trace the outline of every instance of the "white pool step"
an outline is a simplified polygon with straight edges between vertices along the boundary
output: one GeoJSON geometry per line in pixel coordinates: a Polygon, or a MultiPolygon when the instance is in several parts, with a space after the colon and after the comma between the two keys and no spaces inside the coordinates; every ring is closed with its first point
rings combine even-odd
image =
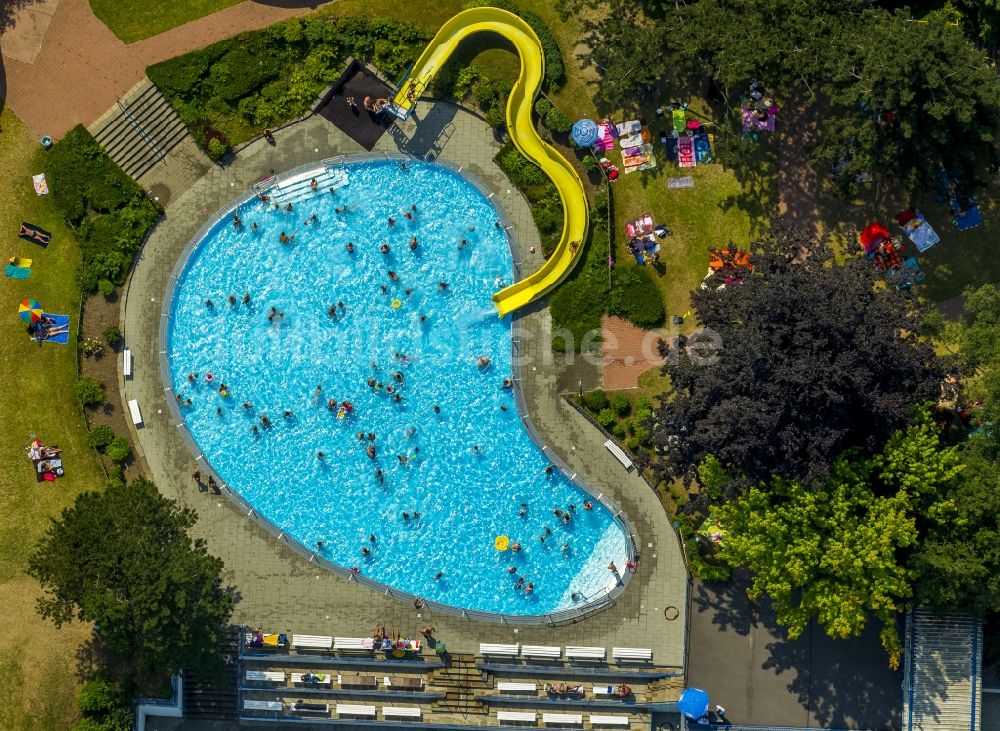
{"type": "Polygon", "coordinates": [[[329,188],[339,189],[350,184],[347,170],[337,167],[316,171],[309,171],[278,182],[265,192],[270,198],[272,202],[282,206],[290,202],[294,204],[312,197],[322,195],[330,195],[329,188]],[[310,183],[314,177],[317,182],[317,189],[313,190],[310,183]]]}

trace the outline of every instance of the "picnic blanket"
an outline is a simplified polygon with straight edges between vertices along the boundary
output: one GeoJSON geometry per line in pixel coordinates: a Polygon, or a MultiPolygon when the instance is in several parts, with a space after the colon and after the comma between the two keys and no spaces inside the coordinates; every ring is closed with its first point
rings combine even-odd
{"type": "Polygon", "coordinates": [[[678,165],[683,168],[696,166],[696,156],[694,146],[694,137],[683,136],[678,139],[677,146],[677,151],[678,165]]]}
{"type": "Polygon", "coordinates": [[[624,137],[640,133],[642,126],[640,120],[635,120],[624,121],[623,123],[616,125],[617,136],[624,137]]]}
{"type": "Polygon", "coordinates": [[[968,230],[977,226],[981,225],[982,221],[981,213],[978,204],[972,198],[972,204],[964,210],[955,210],[953,217],[953,224],[956,229],[960,231],[968,230]]]}
{"type": "Polygon", "coordinates": [[[773,107],[768,110],[766,121],[758,120],[753,109],[745,106],[741,111],[744,132],[754,132],[759,131],[774,132],[776,126],[775,122],[777,107],[773,107]]]}
{"type": "Polygon", "coordinates": [[[18,236],[23,239],[41,246],[44,248],[50,243],[52,234],[41,228],[27,222],[22,222],[19,231],[18,236]]]}
{"type": "Polygon", "coordinates": [[[626,223],[625,227],[626,235],[633,238],[653,233],[655,226],[654,220],[651,213],[647,212],[641,216],[633,220],[626,223]]]}
{"type": "Polygon", "coordinates": [[[887,281],[897,289],[902,290],[921,283],[925,280],[925,276],[921,269],[917,260],[913,257],[909,257],[897,268],[893,270],[887,270],[885,274],[887,281]]]}
{"type": "Polygon", "coordinates": [[[633,172],[637,170],[645,170],[657,167],[651,144],[645,144],[639,147],[633,147],[623,151],[623,164],[625,174],[633,172]]]}
{"type": "Polygon", "coordinates": [[[49,191],[46,178],[44,173],[43,173],[32,176],[33,185],[36,193],[39,196],[48,194],[49,191]]]}
{"type": "Polygon", "coordinates": [[[17,280],[26,279],[30,277],[31,271],[29,267],[23,267],[10,264],[6,264],[4,271],[4,276],[17,280]]]}
{"type": "Polygon", "coordinates": [[[714,144],[714,136],[702,131],[694,136],[694,146],[696,157],[697,164],[711,162],[713,158],[714,144]]]}
{"type": "Polygon", "coordinates": [[[53,321],[52,324],[44,326],[37,323],[33,326],[34,330],[31,335],[32,338],[40,342],[51,342],[59,344],[68,344],[69,340],[69,325],[70,319],[68,315],[64,315],[43,313],[43,319],[49,318],[53,321]],[[53,330],[59,330],[54,334],[46,334],[53,330]]]}
{"type": "Polygon", "coordinates": [[[689,176],[669,178],[668,177],[667,184],[668,189],[686,189],[694,187],[694,178],[689,176]]]}
{"type": "Polygon", "coordinates": [[[903,229],[908,238],[913,242],[919,252],[923,252],[941,240],[939,236],[922,215],[918,209],[907,209],[896,216],[896,221],[903,229]]]}

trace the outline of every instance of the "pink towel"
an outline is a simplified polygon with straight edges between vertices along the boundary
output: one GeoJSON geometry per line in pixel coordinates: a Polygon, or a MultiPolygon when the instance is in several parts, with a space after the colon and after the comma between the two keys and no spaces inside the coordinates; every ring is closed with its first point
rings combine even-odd
{"type": "Polygon", "coordinates": [[[694,141],[692,137],[683,136],[679,138],[677,147],[678,163],[679,167],[683,168],[696,166],[696,160],[694,148],[694,141]]]}

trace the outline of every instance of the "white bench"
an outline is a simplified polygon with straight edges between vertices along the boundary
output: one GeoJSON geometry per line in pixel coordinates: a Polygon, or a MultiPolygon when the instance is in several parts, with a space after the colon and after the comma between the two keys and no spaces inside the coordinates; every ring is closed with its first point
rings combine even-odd
{"type": "Polygon", "coordinates": [[[623,466],[627,471],[631,471],[634,467],[633,463],[626,453],[612,440],[610,438],[603,444],[608,450],[623,466]]]}
{"type": "Polygon", "coordinates": [[[479,651],[482,656],[493,655],[517,656],[519,652],[519,644],[499,644],[481,643],[479,651]]]}
{"type": "Polygon", "coordinates": [[[627,660],[646,661],[648,662],[652,660],[652,650],[647,648],[637,648],[613,647],[612,652],[614,659],[619,660],[627,660]]]}
{"type": "Polygon", "coordinates": [[[548,724],[579,725],[583,725],[583,718],[582,714],[549,713],[543,713],[543,723],[548,724]]]}
{"type": "Polygon", "coordinates": [[[244,678],[248,681],[285,682],[285,673],[282,671],[269,671],[247,670],[244,678]]]}
{"type": "Polygon", "coordinates": [[[131,349],[126,347],[123,351],[123,374],[124,378],[129,379],[132,377],[133,361],[133,357],[131,349]]]}
{"type": "MultiPolygon", "coordinates": [[[[329,686],[332,685],[332,674],[327,673],[323,674],[323,678],[313,683],[309,683],[309,685],[325,685],[329,686]]],[[[304,684],[305,682],[302,678],[304,674],[302,673],[292,673],[291,677],[293,684],[304,684]]],[[[311,675],[319,675],[314,673],[311,675]]]]}
{"type": "Polygon", "coordinates": [[[329,650],[332,648],[333,638],[328,636],[297,635],[292,634],[292,648],[316,649],[329,650]]]}
{"type": "Polygon", "coordinates": [[[561,655],[561,648],[557,646],[543,646],[523,645],[521,652],[522,656],[528,658],[560,659],[561,655]]]}
{"type": "Polygon", "coordinates": [[[512,711],[498,710],[497,717],[498,722],[502,723],[506,722],[511,723],[528,723],[535,724],[537,716],[535,712],[512,711]]]}
{"type": "Polygon", "coordinates": [[[630,727],[630,718],[626,716],[600,715],[590,714],[590,722],[592,726],[607,726],[630,727]]]}
{"type": "Polygon", "coordinates": [[[604,660],[606,653],[606,649],[602,647],[570,646],[566,646],[565,651],[566,660],[580,659],[595,660],[604,660]]]}
{"type": "Polygon", "coordinates": [[[251,700],[244,700],[244,710],[254,710],[277,711],[279,712],[283,710],[283,706],[281,701],[251,700]]]}
{"type": "Polygon", "coordinates": [[[376,707],[367,705],[337,704],[336,711],[338,716],[342,716],[346,715],[353,716],[360,716],[372,718],[376,718],[376,707]]]}
{"type": "Polygon", "coordinates": [[[329,713],[329,704],[302,702],[304,703],[297,702],[291,706],[291,710],[296,713],[313,713],[325,715],[329,713]]]}
{"type": "Polygon", "coordinates": [[[422,716],[422,711],[420,707],[387,707],[383,706],[382,709],[383,718],[411,718],[420,719],[422,716]]]}
{"type": "Polygon", "coordinates": [[[372,651],[374,644],[370,638],[334,637],[334,650],[360,651],[372,651]]]}
{"type": "Polygon", "coordinates": [[[132,399],[128,401],[129,412],[134,425],[139,427],[143,422],[139,405],[137,400],[132,399]]]}
{"type": "Polygon", "coordinates": [[[497,689],[502,692],[527,693],[525,692],[537,693],[537,684],[532,682],[497,681],[497,689]]]}

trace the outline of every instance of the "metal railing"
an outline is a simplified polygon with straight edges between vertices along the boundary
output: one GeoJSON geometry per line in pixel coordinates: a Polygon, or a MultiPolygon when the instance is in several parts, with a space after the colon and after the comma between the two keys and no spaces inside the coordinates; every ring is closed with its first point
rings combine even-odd
{"type": "MultiPolygon", "coordinates": [[[[215,227],[228,220],[239,207],[269,190],[280,182],[311,170],[317,171],[349,163],[383,160],[418,162],[417,158],[402,153],[374,152],[338,156],[302,165],[256,183],[245,193],[217,211],[194,235],[179,257],[168,279],[161,314],[158,344],[159,364],[168,410],[181,438],[194,456],[200,471],[213,478],[219,488],[239,511],[303,558],[342,577],[390,598],[418,605],[422,608],[474,620],[509,625],[554,625],[576,621],[615,605],[617,596],[631,580],[632,572],[626,570],[615,587],[607,587],[578,606],[539,615],[516,615],[467,609],[437,602],[392,587],[328,560],[307,547],[262,515],[222,479],[194,440],[174,398],[168,359],[169,329],[174,292],[182,274],[202,240],[215,227]]],[[[571,470],[537,432],[528,415],[519,372],[514,372],[515,398],[524,428],[535,443],[563,475],[608,510],[627,538],[627,560],[633,562],[638,552],[636,535],[624,514],[608,495],[596,491],[571,470]]],[[[511,220],[503,208],[497,205],[496,194],[462,166],[448,161],[436,161],[472,184],[491,204],[506,234],[512,254],[512,263],[519,278],[521,272],[511,220]]],[[[511,336],[512,354],[516,355],[520,346],[514,331],[515,316],[512,321],[511,336]]]]}
{"type": "Polygon", "coordinates": [[[117,104],[124,116],[129,122],[138,135],[150,146],[157,156],[157,161],[163,160],[164,153],[159,147],[150,137],[144,129],[133,116],[125,105],[119,100],[117,104]]]}

